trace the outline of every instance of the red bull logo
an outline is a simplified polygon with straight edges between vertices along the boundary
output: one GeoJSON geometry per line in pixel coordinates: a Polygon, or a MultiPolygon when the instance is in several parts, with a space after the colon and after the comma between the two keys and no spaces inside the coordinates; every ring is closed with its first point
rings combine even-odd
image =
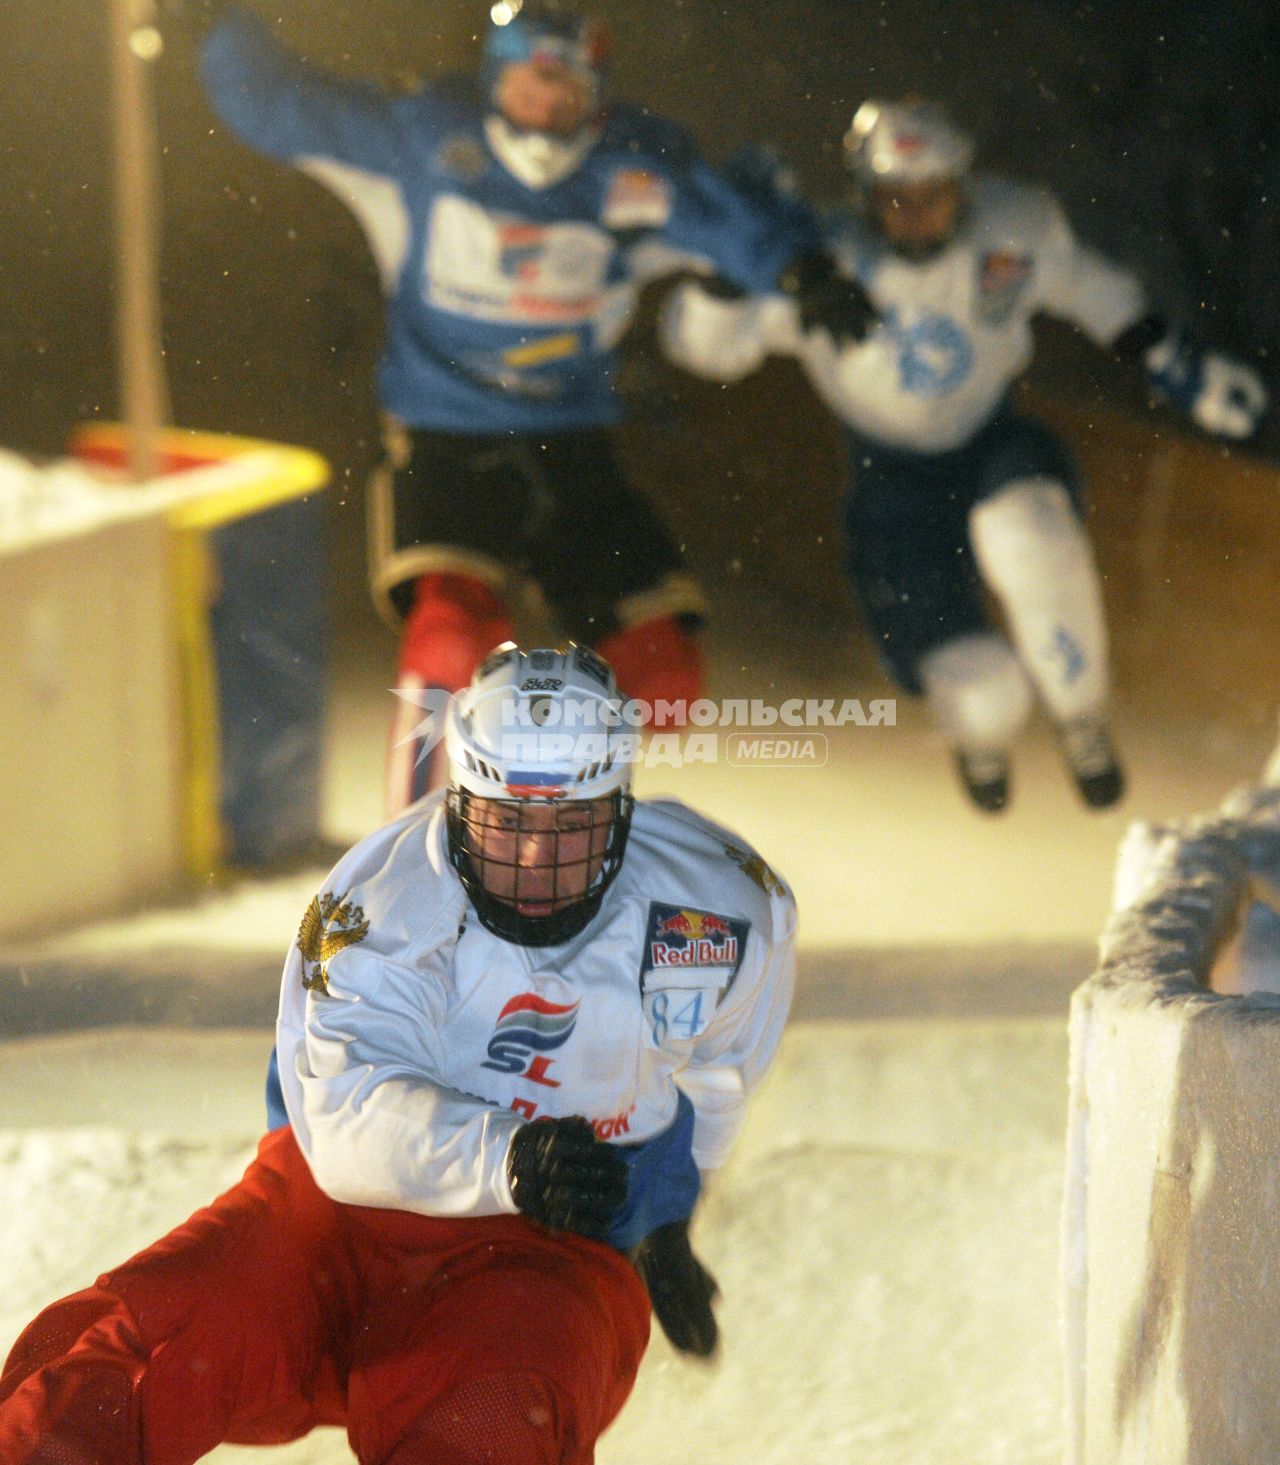
{"type": "Polygon", "coordinates": [[[650,907],[650,927],[646,944],[646,968],[681,966],[738,966],[749,923],[701,910],[672,907],[654,903],[650,907]]]}
{"type": "Polygon", "coordinates": [[[681,909],[674,915],[660,922],[655,933],[659,936],[676,935],[688,940],[707,938],[718,942],[731,935],[728,924],[718,916],[705,912],[681,909]]]}

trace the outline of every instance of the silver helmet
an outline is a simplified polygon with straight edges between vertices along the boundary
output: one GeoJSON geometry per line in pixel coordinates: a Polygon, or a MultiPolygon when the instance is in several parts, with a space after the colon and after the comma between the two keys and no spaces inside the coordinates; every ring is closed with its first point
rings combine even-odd
{"type": "Polygon", "coordinates": [[[924,182],[943,179],[962,179],[972,165],[975,144],[969,135],[956,127],[940,104],[929,101],[883,102],[869,99],[859,107],[843,140],[847,163],[862,185],[924,182]]]}
{"type": "Polygon", "coordinates": [[[630,784],[636,737],[625,724],[612,668],[585,646],[526,650],[507,642],[490,653],[467,688],[451,700],[445,738],[449,774],[447,825],[451,860],[482,924],[502,938],[530,946],[558,945],[586,927],[621,867],[633,806],[630,784]]]}

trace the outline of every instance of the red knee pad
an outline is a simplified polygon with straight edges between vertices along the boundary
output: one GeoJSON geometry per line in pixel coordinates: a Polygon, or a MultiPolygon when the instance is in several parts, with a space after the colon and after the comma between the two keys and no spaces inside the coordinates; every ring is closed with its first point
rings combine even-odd
{"type": "Polygon", "coordinates": [[[564,1411],[550,1383],[530,1374],[497,1374],[470,1380],[442,1396],[388,1456],[383,1465],[482,1465],[491,1461],[511,1465],[552,1465],[566,1459],[564,1411]]]}
{"type": "Polygon", "coordinates": [[[472,576],[450,573],[437,573],[421,576],[416,583],[414,601],[403,627],[397,668],[400,676],[417,678],[421,685],[455,692],[468,685],[476,666],[489,650],[514,636],[514,627],[505,605],[490,587],[472,576]]]}
{"type": "Polygon", "coordinates": [[[614,668],[619,687],[626,697],[648,703],[652,708],[660,701],[689,703],[702,696],[705,682],[703,657],[696,640],[673,616],[666,616],[614,631],[594,647],[614,668]]]}
{"type": "Polygon", "coordinates": [[[10,1465],[38,1465],[41,1461],[110,1460],[125,1465],[143,1465],[143,1438],[137,1386],[146,1364],[146,1347],[122,1302],[99,1288],[89,1288],[51,1305],[21,1334],[8,1359],[0,1386],[0,1458],[10,1465]]]}
{"type": "MultiPolygon", "coordinates": [[[[475,577],[451,573],[433,573],[417,579],[413,604],[404,625],[399,652],[397,682],[402,692],[414,694],[433,689],[453,694],[468,685],[478,664],[493,647],[514,637],[514,626],[503,602],[491,588],[475,577]]],[[[446,773],[442,743],[424,749],[419,728],[425,708],[411,695],[397,707],[390,734],[386,774],[385,804],[388,816],[398,815],[404,808],[444,782],[446,773]]]]}

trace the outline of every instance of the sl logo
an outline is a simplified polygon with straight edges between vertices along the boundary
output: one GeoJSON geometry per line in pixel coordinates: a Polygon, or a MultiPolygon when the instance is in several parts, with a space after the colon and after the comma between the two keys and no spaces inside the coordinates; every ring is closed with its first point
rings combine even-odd
{"type": "Polygon", "coordinates": [[[521,1075],[530,1081],[549,1087],[558,1087],[560,1082],[547,1076],[551,1061],[545,1054],[564,1045],[574,1032],[579,1002],[566,1005],[555,1004],[532,993],[524,993],[508,1001],[498,1016],[482,1067],[507,1074],[521,1075]]]}

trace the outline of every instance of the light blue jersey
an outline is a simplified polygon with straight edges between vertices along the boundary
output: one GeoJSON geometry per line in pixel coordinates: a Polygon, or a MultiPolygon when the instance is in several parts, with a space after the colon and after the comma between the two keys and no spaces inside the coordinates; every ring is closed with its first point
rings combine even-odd
{"type": "Polygon", "coordinates": [[[545,187],[528,187],[501,164],[488,138],[493,119],[474,82],[466,78],[392,98],[371,85],[338,80],[290,54],[261,19],[234,9],[213,29],[204,46],[203,75],[214,106],[227,124],[254,149],[297,166],[330,188],[358,217],[376,258],[387,302],[386,343],[378,375],[381,406],[411,427],[458,432],[545,432],[610,424],[622,415],[613,387],[615,346],[631,318],[640,284],[656,270],[678,263],[716,270],[750,291],[768,291],[789,259],[816,244],[816,227],[808,214],[746,194],[701,160],[683,129],[621,102],[603,116],[598,139],[572,174],[545,187]]]}

